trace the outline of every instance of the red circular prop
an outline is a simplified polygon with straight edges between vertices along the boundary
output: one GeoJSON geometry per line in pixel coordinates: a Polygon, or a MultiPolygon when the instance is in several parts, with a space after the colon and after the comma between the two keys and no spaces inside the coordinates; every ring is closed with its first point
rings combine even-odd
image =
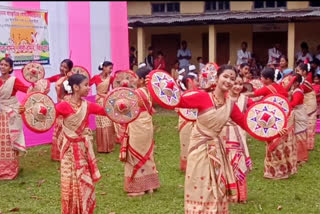
{"type": "Polygon", "coordinates": [[[161,106],[165,108],[172,109],[173,109],[179,104],[181,97],[181,92],[179,87],[176,83],[174,79],[166,72],[161,70],[154,70],[149,74],[150,78],[149,82],[148,83],[148,88],[153,99],[161,106]]]}
{"type": "Polygon", "coordinates": [[[115,89],[114,89],[108,93],[107,97],[105,98],[104,105],[105,110],[109,119],[115,122],[120,124],[124,124],[132,122],[139,116],[140,112],[139,102],[140,98],[138,94],[133,90],[129,88],[123,87],[119,87],[115,89]]]}
{"type": "Polygon", "coordinates": [[[268,101],[276,104],[281,107],[284,112],[285,112],[287,117],[289,116],[291,112],[291,108],[289,102],[287,98],[279,94],[275,95],[271,94],[267,96],[262,100],[264,101],[268,101]]]}
{"type": "Polygon", "coordinates": [[[82,66],[73,66],[72,70],[70,71],[74,74],[76,74],[76,73],[85,75],[89,80],[91,78],[90,74],[86,68],[82,66]]]}
{"type": "Polygon", "coordinates": [[[26,64],[22,69],[22,75],[27,82],[34,83],[41,79],[43,79],[45,75],[45,71],[44,67],[40,64],[38,63],[33,62],[26,64]]]}
{"type": "Polygon", "coordinates": [[[127,87],[135,89],[137,88],[137,85],[138,77],[134,71],[130,70],[123,70],[115,73],[114,77],[112,79],[112,87],[114,88],[123,87],[127,87]]]}
{"type": "Polygon", "coordinates": [[[56,112],[55,105],[51,98],[48,96],[40,92],[35,92],[30,94],[23,100],[22,104],[25,108],[25,112],[22,114],[22,118],[27,127],[31,130],[35,132],[42,133],[47,131],[54,125],[56,118],[56,112]]]}
{"type": "Polygon", "coordinates": [[[247,131],[254,137],[259,140],[264,141],[271,141],[279,136],[278,132],[287,126],[287,117],[284,111],[276,104],[267,101],[263,101],[249,107],[249,108],[245,115],[245,124],[247,127],[247,131]]]}
{"type": "Polygon", "coordinates": [[[207,89],[211,88],[212,86],[216,84],[217,73],[218,67],[216,63],[207,63],[204,68],[201,69],[199,76],[199,80],[200,88],[207,89]]]}

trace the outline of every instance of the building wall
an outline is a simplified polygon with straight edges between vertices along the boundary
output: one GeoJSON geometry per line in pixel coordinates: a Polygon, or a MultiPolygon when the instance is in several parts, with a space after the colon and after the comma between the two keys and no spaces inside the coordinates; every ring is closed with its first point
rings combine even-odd
{"type": "Polygon", "coordinates": [[[196,13],[203,13],[204,11],[205,4],[204,1],[180,1],[180,13],[191,13],[189,14],[196,13]]]}
{"type": "MultiPolygon", "coordinates": [[[[152,15],[152,10],[151,5],[152,1],[128,1],[128,15],[130,16],[143,15],[152,15]]],[[[204,11],[205,1],[180,1],[180,13],[185,14],[199,13],[203,13],[204,11]]],[[[253,1],[230,1],[230,10],[233,11],[241,11],[252,10],[253,8],[253,1]]],[[[297,9],[308,8],[309,6],[309,1],[287,1],[287,9],[297,9]]]]}
{"type": "Polygon", "coordinates": [[[251,1],[231,1],[230,4],[230,10],[233,11],[243,11],[252,10],[253,6],[253,2],[251,1]]]}
{"type": "Polygon", "coordinates": [[[320,36],[319,38],[320,32],[320,23],[318,22],[311,22],[309,23],[296,23],[296,28],[295,26],[296,31],[295,38],[295,53],[299,51],[300,51],[300,45],[303,41],[307,42],[307,43],[309,47],[309,51],[314,54],[316,53],[316,49],[319,44],[320,46],[320,36]]]}
{"type": "Polygon", "coordinates": [[[150,1],[128,1],[127,4],[128,12],[128,16],[145,15],[152,15],[151,6],[151,5],[150,1]]]}
{"type": "Polygon", "coordinates": [[[309,1],[287,1],[287,9],[299,9],[308,8],[309,6],[309,1]]]}
{"type": "MultiPolygon", "coordinates": [[[[151,35],[168,34],[181,34],[181,40],[186,40],[191,51],[192,55],[191,63],[197,63],[196,59],[198,56],[202,56],[202,33],[208,33],[208,25],[203,26],[187,26],[165,27],[148,27],[144,28],[145,34],[145,43],[144,56],[148,55],[147,54],[147,49],[151,44],[151,35]]],[[[242,41],[246,41],[248,44],[248,50],[252,51],[252,25],[217,25],[216,28],[217,33],[224,32],[230,32],[230,60],[232,64],[235,64],[237,59],[236,52],[240,48],[242,41]]],[[[137,48],[137,30],[132,28],[129,32],[130,46],[133,46],[137,48]]]]}

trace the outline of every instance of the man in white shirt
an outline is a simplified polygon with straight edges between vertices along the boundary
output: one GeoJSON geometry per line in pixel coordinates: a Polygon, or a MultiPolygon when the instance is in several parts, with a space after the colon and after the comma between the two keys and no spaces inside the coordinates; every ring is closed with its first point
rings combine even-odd
{"type": "Polygon", "coordinates": [[[187,66],[190,64],[189,59],[190,61],[192,54],[191,56],[191,52],[190,49],[187,49],[187,42],[183,40],[183,41],[181,42],[182,48],[178,50],[177,55],[178,61],[179,59],[179,64],[180,68],[187,66]]]}
{"type": "Polygon", "coordinates": [[[249,61],[251,58],[251,54],[248,50],[247,52],[247,46],[248,48],[247,42],[242,42],[241,45],[241,49],[237,51],[237,61],[236,65],[238,66],[244,63],[249,63],[249,61]]]}
{"type": "Polygon", "coordinates": [[[282,54],[279,50],[280,46],[280,44],[278,43],[276,43],[273,48],[269,49],[268,50],[268,57],[269,55],[268,62],[268,66],[270,66],[274,65],[276,68],[280,62],[280,58],[282,54]]]}
{"type": "Polygon", "coordinates": [[[308,61],[309,62],[313,61],[313,57],[312,56],[309,52],[308,44],[306,42],[302,42],[300,46],[301,47],[301,51],[299,51],[296,55],[296,62],[297,66],[300,62],[305,62],[306,58],[308,61]]]}

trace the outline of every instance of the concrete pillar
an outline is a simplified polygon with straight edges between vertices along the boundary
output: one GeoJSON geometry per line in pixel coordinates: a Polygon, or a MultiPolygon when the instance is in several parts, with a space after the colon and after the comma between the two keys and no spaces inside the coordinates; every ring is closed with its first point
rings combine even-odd
{"type": "Polygon", "coordinates": [[[144,61],[145,44],[145,38],[144,29],[142,27],[138,27],[137,30],[137,62],[138,64],[144,61]]]}
{"type": "Polygon", "coordinates": [[[209,33],[208,37],[209,43],[209,62],[216,62],[216,30],[215,25],[209,25],[209,33]]]}
{"type": "Polygon", "coordinates": [[[287,47],[288,61],[288,68],[290,68],[294,69],[295,61],[295,23],[288,23],[288,43],[287,47]]]}

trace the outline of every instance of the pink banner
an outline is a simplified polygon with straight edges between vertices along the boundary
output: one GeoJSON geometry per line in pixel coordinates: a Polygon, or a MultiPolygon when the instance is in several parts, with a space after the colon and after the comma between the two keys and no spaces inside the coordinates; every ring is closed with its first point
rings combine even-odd
{"type": "Polygon", "coordinates": [[[111,35],[111,51],[112,61],[114,65],[114,71],[119,70],[129,69],[129,46],[128,29],[127,6],[127,2],[123,1],[119,2],[110,2],[110,19],[111,31],[110,29],[111,35]]]}

